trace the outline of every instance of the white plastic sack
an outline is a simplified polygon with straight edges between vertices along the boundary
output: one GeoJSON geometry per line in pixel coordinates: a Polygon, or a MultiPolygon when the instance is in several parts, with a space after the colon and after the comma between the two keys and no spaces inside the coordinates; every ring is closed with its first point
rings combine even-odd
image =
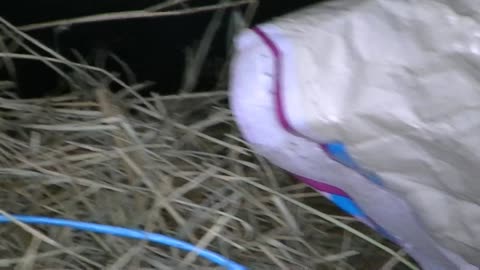
{"type": "Polygon", "coordinates": [[[349,212],[369,225],[383,232],[402,246],[427,270],[479,269],[480,257],[480,0],[349,0],[319,4],[274,20],[242,33],[236,40],[237,49],[231,72],[231,107],[243,135],[257,151],[278,166],[296,175],[340,205],[348,199],[352,207],[345,207],[349,212]],[[353,160],[340,148],[343,144],[353,160]]]}

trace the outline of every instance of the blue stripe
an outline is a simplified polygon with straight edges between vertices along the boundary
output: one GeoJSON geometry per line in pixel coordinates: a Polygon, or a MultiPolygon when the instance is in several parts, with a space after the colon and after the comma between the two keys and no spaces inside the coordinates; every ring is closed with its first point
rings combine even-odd
{"type": "Polygon", "coordinates": [[[337,195],[329,194],[328,198],[335,204],[344,211],[348,214],[354,217],[368,221],[371,224],[366,224],[374,227],[372,228],[377,231],[381,235],[386,238],[395,243],[399,243],[398,240],[391,235],[384,229],[369,218],[354,201],[349,198],[343,196],[337,195]]]}
{"type": "MultiPolygon", "coordinates": [[[[324,145],[324,147],[328,153],[333,159],[347,167],[351,168],[375,184],[382,185],[382,181],[380,177],[374,173],[364,169],[359,166],[349,154],[344,144],[339,142],[333,142],[328,144],[324,145]]],[[[365,219],[370,221],[370,219],[357,205],[354,201],[349,198],[333,194],[329,196],[331,201],[346,212],[352,216],[356,217],[360,217],[365,219]]],[[[394,242],[399,241],[396,239],[392,236],[383,228],[372,221],[374,225],[374,229],[386,238],[394,242]]]]}
{"type": "Polygon", "coordinates": [[[325,147],[331,156],[335,158],[335,160],[343,164],[344,165],[353,169],[358,169],[358,166],[351,156],[349,155],[347,150],[344,144],[342,143],[336,142],[332,142],[334,143],[329,143],[325,145],[325,147]]]}
{"type": "Polygon", "coordinates": [[[332,158],[338,162],[356,171],[363,176],[375,184],[382,185],[382,180],[375,173],[367,171],[359,166],[349,154],[344,144],[339,142],[333,142],[324,145],[325,149],[332,158]]]}
{"type": "Polygon", "coordinates": [[[349,198],[343,196],[337,195],[333,195],[333,193],[330,197],[331,201],[334,203],[347,213],[352,216],[365,218],[367,217],[365,213],[360,209],[354,201],[349,198]]]}

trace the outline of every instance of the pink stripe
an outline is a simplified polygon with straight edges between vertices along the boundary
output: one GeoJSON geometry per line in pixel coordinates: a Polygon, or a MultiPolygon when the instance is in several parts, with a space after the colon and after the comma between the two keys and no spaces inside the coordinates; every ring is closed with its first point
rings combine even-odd
{"type": "Polygon", "coordinates": [[[304,177],[296,175],[295,176],[296,178],[301,181],[317,190],[325,192],[336,195],[343,196],[349,198],[351,197],[346,193],[346,192],[339,188],[322,182],[317,181],[304,177]]]}
{"type": "Polygon", "coordinates": [[[251,29],[264,41],[271,51],[274,56],[275,64],[274,88],[275,98],[275,109],[280,123],[284,129],[293,134],[304,137],[292,127],[288,121],[285,113],[283,109],[283,97],[281,91],[281,81],[283,66],[281,52],[271,39],[261,30],[257,27],[251,29]]]}
{"type": "MultiPolygon", "coordinates": [[[[267,34],[257,27],[252,29],[262,40],[269,48],[274,56],[275,66],[274,86],[275,102],[275,106],[276,114],[281,125],[286,131],[297,136],[302,137],[308,139],[300,133],[293,128],[289,123],[283,108],[283,99],[281,89],[282,64],[282,57],[281,52],[272,40],[269,38],[267,34]]],[[[300,176],[297,175],[296,178],[317,190],[337,195],[348,197],[350,198],[350,196],[340,188],[317,181],[300,176]]]]}
{"type": "MultiPolygon", "coordinates": [[[[310,139],[294,129],[290,124],[283,109],[283,103],[281,90],[282,90],[281,80],[280,79],[282,75],[282,56],[280,51],[273,41],[269,38],[267,34],[257,27],[251,29],[262,39],[269,48],[274,56],[275,62],[274,92],[275,96],[276,114],[282,127],[288,132],[297,136],[310,140],[310,139]]],[[[297,175],[295,175],[296,178],[315,189],[319,191],[346,197],[351,198],[345,191],[335,186],[297,175]]],[[[358,217],[361,221],[363,221],[369,226],[382,232],[385,231],[372,220],[372,219],[367,216],[366,218],[358,217]]],[[[319,144],[326,154],[335,161],[332,157],[327,149],[326,150],[325,144],[319,144]]]]}

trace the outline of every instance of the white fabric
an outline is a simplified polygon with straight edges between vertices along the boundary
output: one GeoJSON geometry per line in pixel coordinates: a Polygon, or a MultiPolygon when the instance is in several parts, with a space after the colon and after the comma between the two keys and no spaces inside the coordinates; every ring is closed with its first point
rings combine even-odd
{"type": "Polygon", "coordinates": [[[285,61],[282,80],[287,118],[297,130],[311,140],[297,137],[284,131],[276,118],[272,94],[273,56],[267,46],[253,32],[247,31],[238,37],[237,54],[232,65],[231,106],[242,133],[258,152],[280,167],[297,174],[314,179],[321,179],[346,191],[370,217],[399,239],[409,253],[427,270],[477,269],[480,264],[480,78],[480,1],[474,0],[451,1],[447,0],[350,0],[316,5],[280,18],[261,26],[281,49],[285,61]],[[338,139],[346,144],[351,155],[364,167],[377,173],[383,180],[385,188],[375,185],[349,169],[330,160],[315,142],[325,142],[338,139]]]}

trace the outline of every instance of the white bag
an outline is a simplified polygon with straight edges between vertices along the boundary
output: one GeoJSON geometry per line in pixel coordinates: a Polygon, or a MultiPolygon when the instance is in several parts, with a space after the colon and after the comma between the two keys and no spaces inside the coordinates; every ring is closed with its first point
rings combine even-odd
{"type": "Polygon", "coordinates": [[[298,176],[370,226],[382,231],[399,244],[427,270],[479,269],[480,263],[480,0],[349,0],[318,4],[258,26],[239,35],[236,41],[236,54],[231,71],[231,107],[242,133],[258,152],[280,167],[298,176]],[[342,205],[347,197],[354,208],[342,205]],[[342,146],[346,147],[353,160],[347,156],[342,146]]]}

